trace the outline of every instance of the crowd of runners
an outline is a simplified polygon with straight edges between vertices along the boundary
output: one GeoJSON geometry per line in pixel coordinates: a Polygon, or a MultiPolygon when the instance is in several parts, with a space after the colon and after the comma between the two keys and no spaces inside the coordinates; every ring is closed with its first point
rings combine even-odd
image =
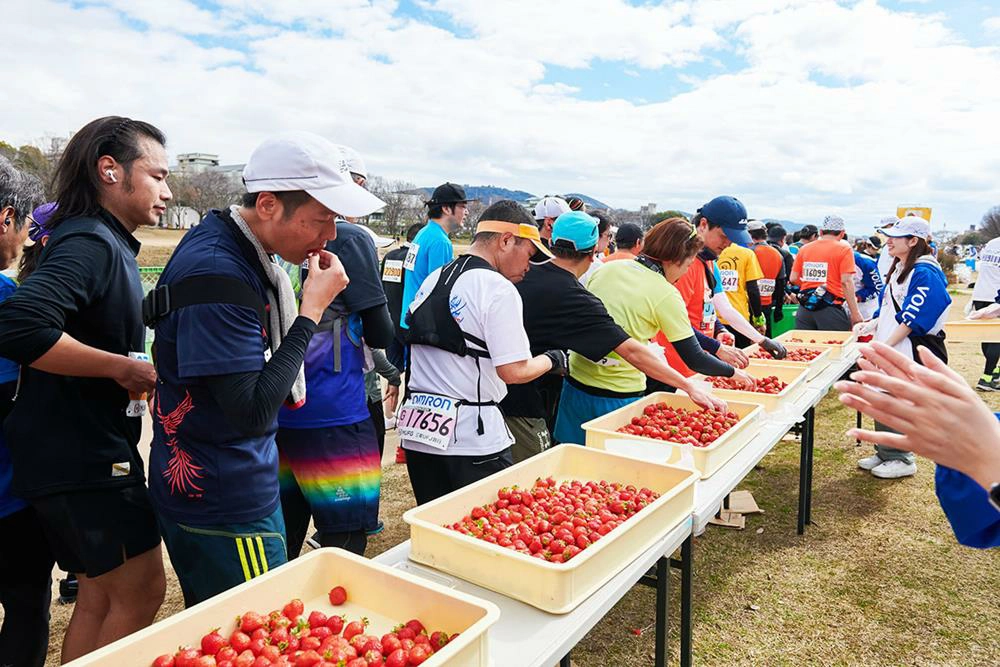
{"type": "MultiPolygon", "coordinates": [[[[586,207],[579,199],[546,196],[531,210],[511,200],[487,202],[477,220],[466,221],[469,200],[461,186],[446,181],[426,201],[427,222],[408,229],[404,245],[379,255],[389,243],[361,223],[385,204],[366,189],[367,169],[359,152],[303,131],[268,137],[253,151],[243,171],[243,198],[210,211],[179,243],[153,291],[144,296],[136,265],[138,227],[156,225],[171,198],[165,135],[150,123],[105,116],[76,131],[55,169],[55,201],[44,203],[42,184],[0,158],[0,270],[20,259],[16,281],[0,277],[0,534],[1,664],[42,665],[47,650],[50,577],[54,564],[78,577],[80,593],[61,648],[65,662],[150,624],[165,597],[163,544],[190,606],[294,559],[307,541],[364,554],[369,536],[380,531],[379,504],[386,418],[394,421],[416,503],[428,502],[563,442],[583,443],[582,424],[654,391],[684,391],[702,408],[725,409],[695,376],[721,376],[749,386],[747,346],[755,344],[778,360],[787,352],[771,331],[793,304],[796,329],[857,332],[884,345],[866,349],[860,384],[842,384],[845,403],[876,416],[876,431],[861,433],[877,450],[857,464],[878,478],[900,478],[916,473],[914,450],[951,466],[938,487],[958,498],[948,517],[979,517],[969,540],[985,545],[998,537],[986,494],[1000,479],[997,421],[948,368],[943,329],[952,302],[925,220],[916,216],[883,220],[852,246],[846,242],[846,221],[833,214],[794,233],[754,219],[737,197],[707,193],[692,219],[668,218],[645,230],[586,207]],[[967,434],[971,423],[997,437],[969,445],[958,458],[933,438],[951,427],[967,434]],[[151,412],[153,436],[148,463],[139,456],[141,417],[151,412]],[[468,223],[474,231],[469,248],[457,257],[451,236],[468,223]],[[146,354],[146,327],[156,332],[151,358],[146,354]],[[919,406],[948,404],[954,410],[920,411],[919,406]]],[[[1000,300],[996,278],[976,293],[975,307],[985,309],[1000,300]]],[[[992,345],[981,382],[996,387],[1000,346],[992,345]]]]}

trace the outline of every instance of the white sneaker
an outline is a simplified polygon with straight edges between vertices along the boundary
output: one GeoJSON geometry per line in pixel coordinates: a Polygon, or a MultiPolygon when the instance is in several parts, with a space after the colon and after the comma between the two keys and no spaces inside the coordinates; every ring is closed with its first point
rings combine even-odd
{"type": "Polygon", "coordinates": [[[915,475],[917,469],[916,464],[900,460],[891,460],[883,463],[870,470],[872,475],[884,479],[892,479],[905,477],[915,475]]]}
{"type": "Polygon", "coordinates": [[[859,468],[865,470],[870,471],[884,462],[876,453],[872,455],[858,460],[857,464],[859,468]]]}

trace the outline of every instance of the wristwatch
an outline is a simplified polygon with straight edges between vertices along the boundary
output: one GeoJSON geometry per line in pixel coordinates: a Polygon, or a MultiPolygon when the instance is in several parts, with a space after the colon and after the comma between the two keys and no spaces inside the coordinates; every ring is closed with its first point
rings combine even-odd
{"type": "Polygon", "coordinates": [[[991,503],[998,512],[1000,512],[1000,481],[992,485],[989,492],[989,498],[991,503]]]}

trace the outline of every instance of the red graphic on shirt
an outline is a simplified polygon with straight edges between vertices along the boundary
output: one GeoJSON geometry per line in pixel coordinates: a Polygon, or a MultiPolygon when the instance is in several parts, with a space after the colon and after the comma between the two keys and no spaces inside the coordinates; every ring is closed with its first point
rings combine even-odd
{"type": "Polygon", "coordinates": [[[186,392],[185,398],[169,414],[164,415],[160,409],[160,402],[156,401],[157,417],[167,439],[166,446],[172,451],[166,468],[162,474],[169,484],[171,493],[181,492],[191,495],[195,492],[200,492],[204,491],[194,481],[203,477],[201,472],[203,468],[194,464],[191,455],[179,446],[177,441],[176,434],[185,417],[194,407],[190,393],[186,392]]]}

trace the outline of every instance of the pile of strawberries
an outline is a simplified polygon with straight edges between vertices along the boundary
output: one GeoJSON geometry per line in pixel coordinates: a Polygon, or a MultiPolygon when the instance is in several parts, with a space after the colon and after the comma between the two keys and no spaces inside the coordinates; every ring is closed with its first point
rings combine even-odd
{"type": "MultiPolygon", "coordinates": [[[[329,616],[317,610],[305,615],[304,605],[300,599],[293,599],[280,611],[275,610],[265,616],[250,610],[237,618],[235,630],[227,636],[220,633],[220,628],[211,631],[201,639],[200,649],[183,647],[174,655],[161,655],[152,663],[154,667],[404,667],[421,664],[457,636],[438,631],[428,634],[420,620],[413,619],[380,637],[365,633],[369,621],[365,618],[349,621],[342,615],[329,616]]],[[[347,600],[347,591],[338,585],[329,592],[330,602],[337,607],[347,600]]]]}
{"type": "Polygon", "coordinates": [[[739,416],[733,412],[722,413],[703,409],[693,410],[671,407],[662,402],[644,407],[642,416],[632,418],[631,422],[617,429],[621,433],[679,443],[688,443],[698,447],[704,447],[710,445],[739,421],[739,416]]]}
{"type": "Polygon", "coordinates": [[[802,343],[839,345],[843,344],[844,341],[838,340],[833,340],[819,341],[815,339],[805,340],[798,338],[788,338],[783,342],[794,343],[802,343]]]}
{"type": "Polygon", "coordinates": [[[721,377],[713,377],[709,378],[713,386],[717,388],[744,391],[751,391],[756,393],[777,394],[787,387],[787,384],[775,376],[768,376],[761,378],[753,378],[754,382],[753,388],[747,389],[731,378],[721,377]]]}
{"type": "MultiPolygon", "coordinates": [[[[823,353],[823,350],[808,348],[788,348],[786,357],[782,361],[791,361],[806,362],[814,360],[823,353]]],[[[770,354],[763,350],[758,350],[750,357],[755,358],[772,360],[773,358],[770,354]]]]}
{"type": "Polygon", "coordinates": [[[516,486],[500,488],[495,502],[472,508],[471,512],[458,521],[444,527],[528,555],[555,563],[569,561],[657,499],[659,494],[646,488],[638,489],[615,482],[570,480],[559,485],[552,477],[537,480],[529,490],[516,486]]]}

